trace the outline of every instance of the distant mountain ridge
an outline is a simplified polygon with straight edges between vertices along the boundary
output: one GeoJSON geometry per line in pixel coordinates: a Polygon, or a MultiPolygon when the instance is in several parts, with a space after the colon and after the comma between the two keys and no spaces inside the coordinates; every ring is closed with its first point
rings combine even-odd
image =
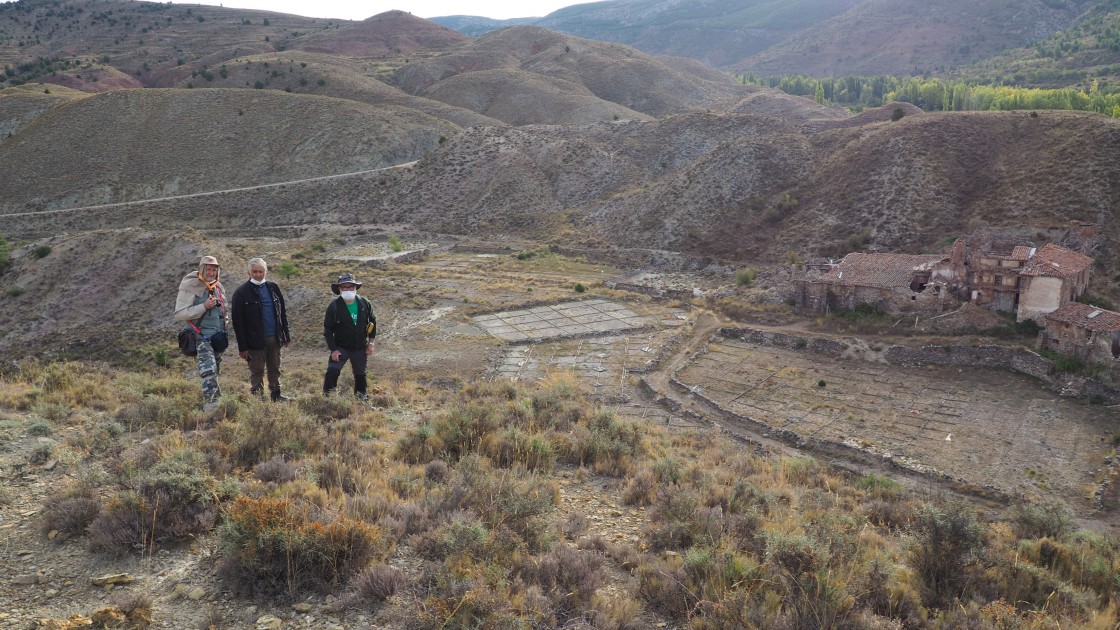
{"type": "MultiPolygon", "coordinates": [[[[539,19],[523,18],[507,21],[461,16],[437,17],[431,20],[474,37],[510,25],[530,24],[588,38],[627,44],[651,54],[686,56],[724,69],[768,75],[795,74],[834,76],[864,74],[921,75],[930,74],[1002,77],[1005,65],[1029,56],[1034,46],[1066,31],[1073,33],[1083,22],[1097,20],[1114,25],[1120,22],[1120,4],[1113,0],[865,0],[732,0],[727,2],[660,0],[609,0],[563,8],[539,19]]],[[[1120,71],[1120,47],[1093,35],[1078,37],[1077,49],[1084,54],[1065,56],[1066,70],[1115,77],[1120,71]]],[[[1054,62],[1033,65],[1064,67],[1060,58],[1054,62]]],[[[1020,72],[1019,81],[1030,79],[1020,72]]]]}

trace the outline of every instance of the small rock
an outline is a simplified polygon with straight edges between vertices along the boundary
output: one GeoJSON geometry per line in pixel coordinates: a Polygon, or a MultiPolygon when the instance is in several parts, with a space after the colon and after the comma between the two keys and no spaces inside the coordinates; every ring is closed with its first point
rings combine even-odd
{"type": "Polygon", "coordinates": [[[308,603],[301,603],[293,603],[291,608],[297,612],[304,613],[309,613],[312,609],[312,605],[308,603]]]}
{"type": "Polygon", "coordinates": [[[53,529],[49,531],[48,536],[48,540],[53,540],[58,536],[59,532],[58,530],[53,529]]]}
{"type": "Polygon", "coordinates": [[[54,469],[58,465],[58,460],[50,460],[43,466],[43,470],[50,471],[54,469]]]}
{"type": "Polygon", "coordinates": [[[38,584],[40,579],[38,575],[30,574],[21,574],[23,575],[18,575],[12,578],[12,583],[18,585],[29,585],[38,584]]]}
{"type": "Polygon", "coordinates": [[[107,574],[99,577],[91,578],[91,583],[96,586],[105,586],[125,584],[129,584],[134,581],[134,577],[127,573],[120,574],[107,574]]]}
{"type": "Polygon", "coordinates": [[[173,595],[176,597],[181,598],[185,596],[189,590],[190,587],[184,583],[177,583],[173,590],[173,595]]]}
{"type": "Polygon", "coordinates": [[[257,630],[279,630],[282,626],[282,622],[279,618],[269,615],[265,615],[257,619],[256,626],[257,630]]]}
{"type": "Polygon", "coordinates": [[[198,601],[205,596],[205,590],[201,587],[195,587],[189,591],[186,595],[187,599],[194,601],[198,601]]]}

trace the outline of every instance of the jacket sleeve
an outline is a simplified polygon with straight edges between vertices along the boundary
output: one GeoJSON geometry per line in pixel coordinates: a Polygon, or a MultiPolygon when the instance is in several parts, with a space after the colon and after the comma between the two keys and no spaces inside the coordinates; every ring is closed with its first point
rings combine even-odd
{"type": "Polygon", "coordinates": [[[239,353],[250,349],[244,346],[246,337],[245,333],[245,311],[244,307],[241,303],[243,299],[242,294],[242,286],[233,292],[230,308],[230,314],[232,322],[232,328],[237,341],[238,349],[239,353]]]}
{"type": "Polygon", "coordinates": [[[286,309],[286,304],[282,293],[278,285],[272,282],[272,288],[275,292],[275,303],[279,317],[279,335],[281,343],[287,343],[291,341],[291,337],[289,327],[286,309]]]}
{"type": "Polygon", "coordinates": [[[324,319],[324,337],[329,350],[333,352],[338,349],[335,337],[335,330],[336,324],[334,310],[336,307],[336,301],[332,299],[332,302],[328,305],[324,319]]]}
{"type": "Polygon", "coordinates": [[[200,318],[207,311],[203,303],[195,303],[196,296],[180,287],[178,293],[173,318],[178,321],[186,321],[200,318]]]}

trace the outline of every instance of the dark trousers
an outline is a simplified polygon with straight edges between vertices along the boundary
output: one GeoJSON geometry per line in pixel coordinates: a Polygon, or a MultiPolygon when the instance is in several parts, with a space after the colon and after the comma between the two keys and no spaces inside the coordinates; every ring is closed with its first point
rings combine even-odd
{"type": "Polygon", "coordinates": [[[258,394],[263,393],[263,385],[266,369],[269,391],[275,393],[280,392],[281,358],[281,352],[282,344],[278,343],[277,338],[273,336],[265,338],[265,349],[250,350],[248,365],[250,373],[250,379],[251,391],[258,394]]]}
{"type": "Polygon", "coordinates": [[[349,360],[354,378],[354,395],[359,396],[364,396],[367,390],[366,371],[368,358],[364,347],[356,350],[339,348],[340,356],[338,361],[328,361],[327,370],[324,378],[323,389],[323,394],[330,394],[337,386],[338,378],[345,363],[349,360]]]}

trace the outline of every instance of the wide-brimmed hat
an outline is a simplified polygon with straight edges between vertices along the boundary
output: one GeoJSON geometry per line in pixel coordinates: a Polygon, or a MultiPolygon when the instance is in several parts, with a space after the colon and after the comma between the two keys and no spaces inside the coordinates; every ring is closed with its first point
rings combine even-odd
{"type": "Polygon", "coordinates": [[[198,266],[198,270],[201,274],[203,271],[205,266],[210,265],[221,267],[216,257],[212,256],[202,256],[198,266]]]}
{"type": "Polygon", "coordinates": [[[339,286],[342,284],[353,284],[359,288],[363,285],[351,273],[347,273],[340,276],[337,281],[331,284],[331,289],[334,294],[340,294],[339,286]]]}

